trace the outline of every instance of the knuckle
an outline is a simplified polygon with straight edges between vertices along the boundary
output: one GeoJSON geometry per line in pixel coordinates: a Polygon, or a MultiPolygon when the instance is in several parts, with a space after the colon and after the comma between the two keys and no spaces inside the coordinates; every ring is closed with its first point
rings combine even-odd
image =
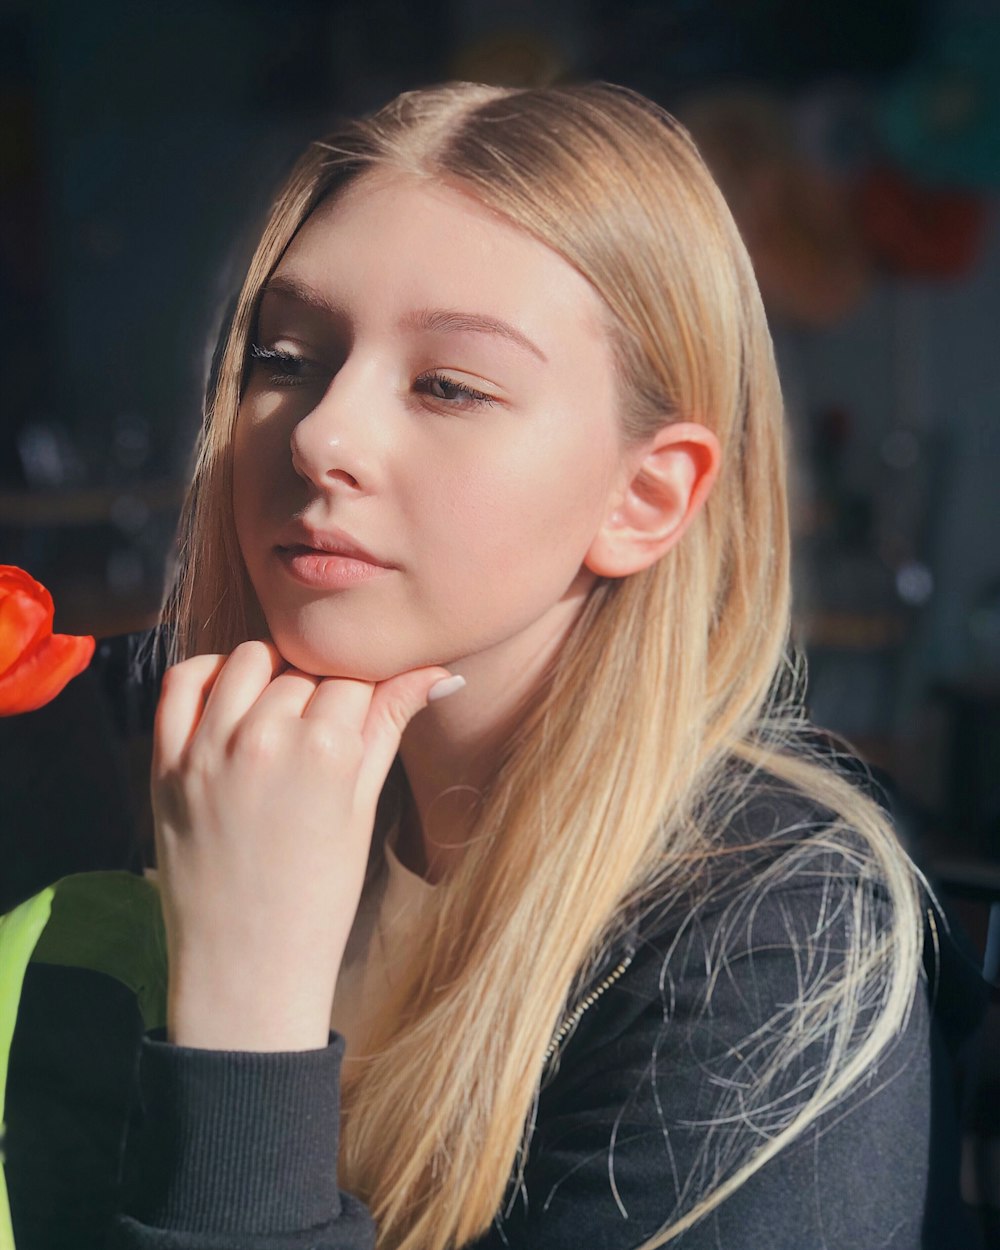
{"type": "Polygon", "coordinates": [[[161,690],[172,689],[183,676],[181,663],[166,668],[161,677],[161,690]]]}
{"type": "Polygon", "coordinates": [[[189,682],[197,682],[203,680],[205,676],[214,670],[218,663],[223,657],[213,654],[203,654],[190,657],[166,668],[161,679],[161,689],[175,689],[189,682]]]}
{"type": "Polygon", "coordinates": [[[413,712],[410,700],[401,693],[392,695],[386,698],[382,709],[384,717],[389,724],[401,734],[406,729],[412,716],[413,712]]]}
{"type": "Polygon", "coordinates": [[[209,779],[218,772],[219,762],[216,753],[196,737],[189,745],[183,757],[182,766],[176,777],[176,784],[199,783],[209,779]]]}
{"type": "Polygon", "coordinates": [[[256,662],[263,660],[270,662],[270,653],[266,643],[260,640],[245,640],[237,645],[232,652],[232,657],[239,656],[241,660],[256,662]]]}
{"type": "Polygon", "coordinates": [[[273,722],[261,719],[246,721],[236,731],[233,742],[234,749],[241,755],[259,763],[265,763],[278,757],[282,748],[282,738],[281,727],[273,722]]]}
{"type": "Polygon", "coordinates": [[[178,663],[167,668],[162,675],[161,684],[161,689],[173,689],[182,684],[195,673],[196,661],[204,657],[195,657],[178,663]]]}
{"type": "Polygon", "coordinates": [[[302,748],[312,756],[333,756],[338,753],[338,736],[332,726],[323,723],[304,721],[302,733],[302,748]]]}
{"type": "Polygon", "coordinates": [[[321,757],[328,762],[336,761],[348,766],[354,763],[355,753],[361,750],[353,735],[344,732],[335,725],[328,722],[305,720],[303,724],[304,736],[303,747],[313,757],[321,757]]]}

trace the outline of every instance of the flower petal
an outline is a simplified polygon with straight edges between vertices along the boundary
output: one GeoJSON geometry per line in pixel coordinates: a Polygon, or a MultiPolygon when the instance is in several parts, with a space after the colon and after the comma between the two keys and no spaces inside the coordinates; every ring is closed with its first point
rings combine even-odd
{"type": "Polygon", "coordinates": [[[51,626],[54,610],[52,596],[46,587],[35,579],[24,569],[16,565],[0,564],[0,599],[15,592],[23,592],[43,606],[48,616],[51,626]]]}
{"type": "Polygon", "coordinates": [[[0,675],[15,664],[25,652],[51,632],[53,613],[51,598],[47,604],[21,587],[5,593],[0,586],[0,675]]]}
{"type": "Polygon", "coordinates": [[[7,716],[35,710],[56,697],[69,681],[88,666],[95,648],[95,639],[91,636],[53,635],[25,655],[22,659],[0,675],[0,716],[7,716]]]}
{"type": "Polygon", "coordinates": [[[7,564],[0,564],[0,593],[9,590],[19,589],[27,591],[51,605],[51,596],[45,586],[32,577],[28,572],[19,566],[7,564]]]}

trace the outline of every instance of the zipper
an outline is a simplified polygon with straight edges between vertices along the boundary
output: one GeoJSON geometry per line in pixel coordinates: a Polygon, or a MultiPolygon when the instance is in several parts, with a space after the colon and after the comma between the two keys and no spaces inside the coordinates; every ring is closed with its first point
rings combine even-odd
{"type": "Polygon", "coordinates": [[[633,961],[633,955],[629,953],[604,980],[591,991],[586,996],[564,1020],[550,1042],[543,1059],[543,1067],[549,1064],[556,1054],[561,1043],[575,1030],[586,1011],[613,985],[618,981],[633,961]]]}

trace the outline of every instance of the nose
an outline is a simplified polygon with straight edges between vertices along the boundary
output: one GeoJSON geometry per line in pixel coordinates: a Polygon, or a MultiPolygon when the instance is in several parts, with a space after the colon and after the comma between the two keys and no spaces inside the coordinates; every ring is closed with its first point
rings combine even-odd
{"type": "Polygon", "coordinates": [[[299,476],[319,490],[326,490],[337,484],[356,491],[367,492],[375,486],[376,464],[371,436],[373,423],[370,419],[370,404],[363,403],[356,373],[345,365],[337,374],[317,404],[293,428],[290,438],[292,466],[299,476]]]}

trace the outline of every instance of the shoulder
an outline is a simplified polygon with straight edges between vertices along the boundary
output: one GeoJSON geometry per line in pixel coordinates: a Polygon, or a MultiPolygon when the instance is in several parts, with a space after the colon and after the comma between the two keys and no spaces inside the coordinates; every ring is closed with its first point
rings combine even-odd
{"type": "MultiPolygon", "coordinates": [[[[614,982],[595,981],[549,1072],[538,1109],[543,1141],[580,1138],[603,1164],[605,1179],[589,1178],[595,1194],[610,1174],[623,1207],[654,1226],[690,1207],[690,1196],[708,1192],[786,1130],[793,1134],[777,1165],[764,1167],[713,1215],[690,1244],[819,1244],[823,1236],[843,1246],[912,1244],[924,1189],[929,1135],[929,1012],[925,994],[915,993],[901,1021],[881,1028],[880,968],[868,961],[891,928],[891,900],[865,858],[863,843],[817,802],[765,776],[751,779],[714,842],[716,854],[703,877],[647,907],[632,930],[614,982]],[[853,1205],[845,1202],[861,1168],[873,1183],[853,1205]],[[878,1200],[891,1191],[900,1201],[876,1211],[878,1200]],[[793,1127],[807,1107],[811,1108],[805,1130],[793,1127]]],[[[893,960],[891,935],[878,957],[893,960]]]]}
{"type": "MultiPolygon", "coordinates": [[[[718,793],[709,797],[704,829],[705,850],[695,868],[674,880],[671,873],[634,908],[626,934],[640,964],[642,953],[672,952],[676,967],[682,949],[689,952],[696,936],[709,952],[723,948],[733,955],[771,946],[779,939],[797,945],[806,933],[845,931],[853,917],[859,923],[884,927],[893,916],[890,894],[867,839],[817,799],[770,774],[733,769],[721,782],[718,793]]],[[[885,852],[909,875],[913,868],[901,844],[889,832],[885,852]]]]}
{"type": "MultiPolygon", "coordinates": [[[[578,996],[561,1034],[553,1071],[568,1063],[586,1081],[592,1065],[603,1066],[612,1051],[637,1074],[656,1056],[660,1077],[669,1070],[675,1088],[686,1083],[718,1110],[727,1099],[765,1088],[760,1076],[784,1064],[788,1073],[824,1070],[836,1048],[849,1050],[869,1035],[881,1009],[881,994],[899,966],[894,902],[858,835],[816,800],[766,775],[755,775],[739,788],[727,821],[717,829],[705,869],[679,889],[666,889],[641,906],[622,940],[611,949],[578,996]]],[[[884,1059],[904,1040],[919,1054],[926,1048],[929,1010],[916,967],[905,986],[911,1003],[902,1028],[885,1046],[884,1059]]],[[[919,948],[923,914],[906,901],[901,914],[919,948]]]]}

